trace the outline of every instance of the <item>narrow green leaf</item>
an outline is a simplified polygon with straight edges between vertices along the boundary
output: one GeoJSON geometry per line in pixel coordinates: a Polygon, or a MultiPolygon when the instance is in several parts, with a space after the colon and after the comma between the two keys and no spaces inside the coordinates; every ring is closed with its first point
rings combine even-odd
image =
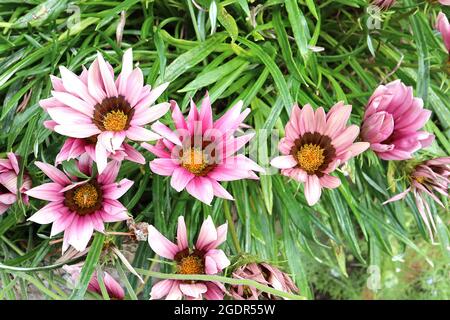
{"type": "MultiPolygon", "coordinates": [[[[411,15],[409,19],[411,23],[411,25],[416,43],[418,56],[418,63],[417,86],[417,92],[418,96],[422,98],[426,104],[428,97],[428,92],[430,77],[430,65],[428,53],[428,47],[427,40],[425,37],[426,32],[423,30],[428,27],[428,22],[423,17],[423,13],[417,11],[416,13],[411,15]]],[[[416,5],[412,0],[406,0],[405,4],[412,7],[416,5]]]]}
{"type": "Polygon", "coordinates": [[[207,86],[218,81],[218,80],[223,79],[229,74],[242,66],[246,61],[240,58],[235,58],[224,64],[206,73],[200,75],[177,92],[186,92],[199,89],[207,86]]]}
{"type": "Polygon", "coordinates": [[[292,30],[294,34],[295,41],[299,49],[300,53],[304,60],[306,60],[308,52],[308,47],[310,36],[307,22],[305,18],[298,5],[297,0],[285,0],[286,9],[292,30]]]}
{"type": "Polygon", "coordinates": [[[90,177],[80,171],[78,167],[77,162],[75,159],[70,159],[72,160],[65,161],[64,160],[62,164],[64,171],[65,171],[69,174],[76,177],[85,179],[89,179],[90,177]]]}
{"type": "Polygon", "coordinates": [[[221,43],[225,40],[226,36],[222,33],[217,33],[207,40],[194,48],[184,53],[174,60],[167,68],[165,74],[163,78],[160,76],[157,81],[157,83],[161,83],[165,81],[173,81],[203,60],[212,52],[216,49],[217,45],[221,43]]]}
{"type": "Polygon", "coordinates": [[[70,299],[74,300],[79,300],[83,298],[88,287],[90,281],[94,273],[100,257],[103,248],[103,244],[105,239],[105,235],[97,232],[95,235],[91,245],[85,262],[83,266],[77,286],[71,294],[70,299]]]}
{"type": "Polygon", "coordinates": [[[283,100],[284,105],[289,114],[293,105],[293,101],[291,96],[289,92],[287,84],[282,73],[271,57],[256,44],[246,39],[239,37],[239,41],[250,48],[261,61],[269,70],[275,82],[283,100]]]}
{"type": "Polygon", "coordinates": [[[220,23],[225,29],[229,34],[232,39],[233,42],[237,39],[238,35],[238,31],[239,31],[235,20],[227,11],[224,6],[220,5],[218,7],[218,15],[217,17],[220,23]]]}

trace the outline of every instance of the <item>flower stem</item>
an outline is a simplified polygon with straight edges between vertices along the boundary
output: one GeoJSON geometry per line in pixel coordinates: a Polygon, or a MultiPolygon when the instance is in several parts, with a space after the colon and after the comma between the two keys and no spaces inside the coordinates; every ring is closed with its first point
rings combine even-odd
{"type": "Polygon", "coordinates": [[[105,233],[107,234],[105,235],[111,235],[126,236],[131,236],[134,234],[131,232],[120,232],[110,231],[105,233]]]}
{"type": "Polygon", "coordinates": [[[233,243],[237,252],[237,254],[241,254],[242,250],[240,246],[236,231],[236,229],[233,221],[227,201],[224,201],[224,208],[225,216],[227,220],[229,228],[232,238],[233,243]]]}
{"type": "Polygon", "coordinates": [[[16,245],[4,236],[2,236],[0,237],[2,241],[3,241],[8,245],[17,253],[21,256],[25,255],[24,254],[16,245]]]}
{"type": "Polygon", "coordinates": [[[190,14],[192,21],[192,22],[196,36],[198,41],[202,41],[202,37],[201,36],[197,25],[197,21],[195,15],[192,3],[191,4],[191,0],[187,0],[187,2],[190,14]]]}
{"type": "Polygon", "coordinates": [[[52,240],[48,243],[51,245],[53,245],[63,242],[63,238],[61,238],[59,239],[52,240]]]}

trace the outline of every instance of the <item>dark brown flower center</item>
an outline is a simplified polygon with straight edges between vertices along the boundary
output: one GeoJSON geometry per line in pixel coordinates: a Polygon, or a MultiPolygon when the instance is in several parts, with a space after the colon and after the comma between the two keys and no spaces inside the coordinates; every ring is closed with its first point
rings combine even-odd
{"type": "Polygon", "coordinates": [[[213,154],[209,155],[203,148],[195,147],[184,148],[184,149],[180,151],[179,158],[182,166],[187,170],[193,174],[197,176],[204,176],[212,170],[215,166],[213,159],[213,154]]]}
{"type": "Polygon", "coordinates": [[[186,169],[192,173],[197,175],[202,173],[208,165],[207,159],[203,151],[199,149],[193,148],[191,148],[182,153],[181,160],[181,165],[186,169]]]}
{"type": "Polygon", "coordinates": [[[121,110],[113,110],[109,112],[108,112],[104,118],[103,123],[103,125],[107,131],[122,131],[126,127],[128,119],[128,116],[121,110]]]}
{"type": "Polygon", "coordinates": [[[65,199],[64,203],[71,211],[75,212],[79,215],[82,216],[90,214],[100,209],[102,204],[102,193],[100,188],[97,182],[93,180],[69,190],[64,193],[65,199]]]}
{"type": "Polygon", "coordinates": [[[87,138],[84,138],[84,141],[89,144],[91,145],[95,145],[96,144],[98,139],[96,138],[99,136],[95,135],[87,138]]]}
{"type": "Polygon", "coordinates": [[[325,159],[324,153],[324,149],[318,145],[314,144],[306,144],[301,147],[299,151],[297,151],[296,158],[298,163],[301,168],[308,172],[314,172],[318,170],[318,169],[323,163],[325,159]]]}
{"type": "Polygon", "coordinates": [[[298,164],[297,167],[302,169],[310,175],[318,175],[319,177],[323,176],[323,170],[325,170],[333,159],[336,153],[336,151],[331,142],[332,142],[330,137],[315,132],[313,133],[306,133],[294,141],[294,146],[291,150],[291,154],[296,160],[298,164]]]}
{"type": "Polygon", "coordinates": [[[86,184],[82,186],[77,188],[74,193],[73,198],[74,202],[76,203],[78,207],[83,208],[92,208],[97,203],[98,199],[98,193],[96,189],[93,185],[89,184],[86,184]]]}
{"type": "Polygon", "coordinates": [[[205,274],[205,269],[203,253],[198,250],[194,250],[191,254],[188,248],[176,254],[175,259],[177,263],[177,274],[205,274]]]}
{"type": "Polygon", "coordinates": [[[418,177],[413,178],[420,184],[423,184],[425,182],[426,178],[422,176],[420,176],[418,177]]]}
{"type": "Polygon", "coordinates": [[[202,259],[194,255],[190,255],[186,257],[181,259],[177,266],[179,275],[180,274],[203,274],[205,273],[204,269],[204,265],[202,259]]]}
{"type": "Polygon", "coordinates": [[[244,285],[243,288],[243,294],[244,298],[248,299],[249,298],[253,296],[252,292],[250,287],[246,285],[244,285]]]}
{"type": "Polygon", "coordinates": [[[93,121],[98,128],[103,131],[112,131],[117,132],[125,130],[129,128],[131,120],[134,114],[134,110],[125,99],[122,95],[117,97],[112,97],[104,99],[101,104],[97,104],[94,108],[94,117],[93,121]]]}

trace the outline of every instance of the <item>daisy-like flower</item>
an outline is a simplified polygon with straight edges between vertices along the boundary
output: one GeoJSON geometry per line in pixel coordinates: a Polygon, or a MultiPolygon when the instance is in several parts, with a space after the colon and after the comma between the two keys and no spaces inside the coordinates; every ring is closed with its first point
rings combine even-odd
{"type": "Polygon", "coordinates": [[[359,133],[359,127],[355,125],[346,126],[353,107],[339,102],[331,108],[327,115],[321,106],[314,112],[313,108],[307,103],[301,110],[296,104],[293,108],[290,118],[285,128],[286,136],[280,140],[279,149],[283,155],[272,159],[271,165],[280,169],[282,174],[305,184],[304,190],[306,199],[309,205],[314,205],[320,198],[322,188],[337,188],[342,183],[338,178],[330,175],[337,167],[366,150],[370,145],[365,142],[354,142],[359,133]]]}
{"type": "Polygon", "coordinates": [[[61,78],[51,77],[53,86],[52,97],[39,102],[53,120],[45,125],[58,133],[72,138],[81,139],[76,142],[72,140],[66,143],[65,147],[60,154],[58,160],[74,157],[85,149],[95,159],[100,173],[105,169],[108,156],[119,151],[119,156],[128,159],[141,163],[145,160],[141,157],[136,155],[136,151],[124,142],[126,138],[132,141],[150,141],[160,138],[157,134],[145,128],[145,125],[156,120],[165,114],[169,107],[169,103],[163,103],[150,107],[167,87],[167,83],[153,89],[149,86],[144,84],[143,74],[140,68],[133,69],[132,52],[130,48],[123,54],[122,69],[120,74],[115,80],[112,66],[104,60],[103,56],[99,53],[87,71],[85,68],[79,77],[64,67],[60,67],[61,78]]]}
{"type": "MultiPolygon", "coordinates": [[[[125,295],[123,288],[120,285],[109,273],[103,272],[102,278],[108,295],[111,299],[122,300],[124,299],[125,295]]],[[[72,284],[76,286],[79,280],[82,267],[83,263],[73,265],[64,265],[63,270],[67,272],[70,276],[72,284]]],[[[87,290],[96,293],[101,294],[100,286],[96,272],[92,277],[88,285],[87,290]]]]}
{"type": "MultiPolygon", "coordinates": [[[[259,283],[287,293],[298,293],[298,289],[290,277],[276,267],[263,262],[264,263],[250,263],[239,267],[232,273],[232,277],[238,279],[244,279],[253,280],[259,283]]],[[[234,285],[230,287],[230,295],[237,300],[276,300],[277,297],[252,287],[241,285],[234,285]]]]}
{"type": "MultiPolygon", "coordinates": [[[[66,174],[50,164],[35,162],[36,166],[42,170],[52,181],[31,189],[26,192],[29,196],[51,202],[27,219],[40,224],[47,224],[52,223],[51,236],[64,232],[62,251],[64,252],[71,244],[77,251],[84,251],[94,231],[104,232],[104,223],[120,221],[128,219],[127,209],[117,200],[133,185],[133,181],[124,178],[119,182],[115,182],[120,168],[120,162],[110,161],[102,174],[97,175],[89,179],[80,181],[66,174]]],[[[92,160],[85,154],[80,158],[78,165],[79,171],[90,177],[92,176],[92,160]]]]}
{"type": "Polygon", "coordinates": [[[253,171],[263,172],[262,168],[253,161],[241,154],[234,154],[243,147],[254,135],[253,133],[235,137],[235,132],[249,113],[249,109],[244,110],[241,114],[242,101],[240,101],[217,120],[213,121],[211,105],[208,93],[203,99],[200,112],[192,100],[189,114],[185,120],[176,102],[171,100],[172,116],[176,130],[172,132],[170,128],[159,122],[152,125],[152,129],[163,137],[155,146],[145,143],[141,145],[158,157],[150,163],[150,167],[153,172],[163,176],[171,176],[171,186],[179,192],[185,189],[190,195],[209,205],[215,196],[231,200],[234,198],[218,182],[238,180],[246,178],[259,179],[253,171]]]}
{"type": "MultiPolygon", "coordinates": [[[[448,20],[448,19],[444,13],[440,12],[438,16],[436,24],[436,28],[441,34],[444,41],[444,43],[450,55],[450,24],[448,20]]],[[[450,2],[449,0],[449,4],[450,6],[450,2]]]]}
{"type": "Polygon", "coordinates": [[[382,9],[388,9],[393,6],[396,2],[396,0],[373,0],[372,3],[372,4],[377,6],[382,9]]]}
{"type": "MultiPolygon", "coordinates": [[[[82,139],[78,138],[67,138],[64,143],[60,151],[57,155],[55,161],[56,166],[64,161],[78,158],[86,152],[91,157],[94,162],[96,162],[96,156],[95,149],[97,141],[96,137],[82,139]]],[[[107,157],[113,160],[119,161],[128,160],[142,165],[145,164],[145,159],[136,149],[124,141],[121,147],[113,153],[108,151],[107,153],[107,157]]],[[[54,121],[51,120],[43,122],[45,127],[53,131],[53,128],[58,124],[54,121]]]]}
{"type": "Polygon", "coordinates": [[[19,191],[22,195],[22,199],[24,203],[28,204],[28,196],[24,192],[31,188],[31,181],[30,177],[26,174],[23,175],[23,179],[22,184],[20,188],[18,188],[18,177],[20,170],[19,166],[18,157],[13,153],[7,153],[7,159],[0,159],[0,215],[6,212],[9,207],[17,201],[17,195],[19,191]]]}
{"type": "Polygon", "coordinates": [[[423,108],[423,99],[413,97],[413,89],[404,85],[399,79],[386,85],[382,85],[377,88],[370,99],[366,108],[364,116],[364,121],[361,128],[361,136],[363,140],[370,143],[370,147],[382,160],[404,160],[412,158],[412,154],[422,148],[429,146],[434,140],[434,135],[424,131],[419,131],[429,119],[431,115],[431,111],[423,108]]]}
{"type": "MultiPolygon", "coordinates": [[[[156,253],[162,257],[172,260],[176,263],[176,273],[186,275],[205,274],[212,275],[220,273],[223,269],[229,266],[230,262],[223,251],[216,248],[226,240],[227,230],[227,223],[223,224],[216,229],[210,216],[203,222],[194,249],[189,248],[187,232],[184,219],[181,215],[178,219],[177,238],[177,245],[166,238],[158,231],[153,226],[149,226],[148,237],[148,241],[150,246],[156,253]]],[[[153,286],[151,293],[151,299],[158,299],[165,297],[169,300],[178,300],[184,297],[188,299],[200,299],[204,297],[209,300],[222,300],[225,290],[224,286],[220,282],[206,281],[185,281],[168,279],[160,281],[153,286]]]]}
{"type": "Polygon", "coordinates": [[[441,3],[443,5],[450,6],[450,0],[438,0],[440,4],[441,3]]]}
{"type": "Polygon", "coordinates": [[[440,158],[437,158],[420,163],[414,167],[414,169],[409,178],[410,186],[404,191],[384,202],[384,204],[400,200],[406,197],[406,195],[412,192],[419,212],[428,230],[431,239],[433,239],[433,231],[436,232],[436,226],[427,201],[427,196],[431,197],[435,202],[444,207],[437,195],[439,194],[446,198],[449,198],[450,174],[450,157],[444,157],[440,158]]]}

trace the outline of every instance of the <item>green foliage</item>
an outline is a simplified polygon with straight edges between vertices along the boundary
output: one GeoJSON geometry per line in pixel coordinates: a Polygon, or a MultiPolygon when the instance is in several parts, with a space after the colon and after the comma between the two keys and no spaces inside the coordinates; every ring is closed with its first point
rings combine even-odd
{"type": "MultiPolygon", "coordinates": [[[[294,102],[328,109],[339,99],[353,105],[351,123],[360,124],[367,100],[378,85],[398,78],[415,88],[415,94],[425,100],[425,107],[433,111],[433,118],[425,128],[436,135],[436,143],[419,157],[441,156],[450,153],[450,107],[448,75],[445,70],[448,57],[441,40],[433,28],[436,14],[441,10],[450,13],[448,9],[413,0],[402,1],[389,12],[382,12],[381,30],[371,30],[366,25],[368,0],[342,0],[333,1],[289,0],[248,1],[236,0],[191,1],[187,0],[154,1],[150,0],[104,1],[4,1],[0,2],[0,157],[12,149],[22,157],[21,166],[30,173],[36,186],[46,179],[32,163],[36,160],[52,163],[65,137],[52,133],[41,124],[48,117],[39,106],[39,100],[49,97],[51,88],[49,74],[59,75],[58,66],[62,65],[77,73],[92,62],[98,50],[118,69],[123,51],[131,46],[147,83],[152,85],[170,81],[169,89],[160,100],[175,99],[185,111],[191,97],[197,101],[209,90],[215,114],[219,115],[240,99],[253,110],[245,122],[256,129],[279,130],[280,135],[294,102]],[[125,11],[126,19],[122,43],[116,43],[116,31],[121,11],[125,11]],[[74,17],[70,6],[76,6],[81,14],[78,22],[74,17]],[[321,53],[310,49],[324,48],[321,53]]],[[[177,217],[184,214],[192,238],[206,216],[211,215],[216,224],[233,221],[236,228],[235,238],[230,232],[224,249],[229,254],[236,254],[240,250],[279,265],[294,278],[302,296],[309,298],[374,298],[449,299],[448,281],[441,281],[448,272],[449,254],[448,210],[431,205],[434,215],[441,217],[435,246],[430,244],[426,230],[411,200],[382,206],[382,202],[405,187],[398,183],[403,174],[368,151],[338,171],[343,184],[339,189],[324,191],[320,202],[312,208],[307,205],[300,184],[279,175],[265,175],[258,181],[240,181],[229,183],[227,188],[237,199],[231,204],[216,198],[211,207],[204,206],[184,192],[176,193],[166,178],[151,173],[147,165],[123,164],[119,175],[135,181],[134,186],[121,200],[136,220],[151,223],[169,238],[175,233],[177,217]],[[366,286],[369,266],[379,266],[382,277],[410,268],[412,263],[420,264],[420,273],[411,280],[406,271],[401,271],[396,286],[372,293],[366,286]]],[[[60,244],[49,244],[50,229],[25,220],[44,204],[33,200],[28,207],[19,202],[0,218],[0,299],[28,298],[28,284],[36,288],[41,296],[51,299],[102,297],[85,294],[89,278],[112,257],[128,297],[148,299],[153,279],[148,273],[144,285],[113,255],[100,254],[115,245],[133,258],[132,265],[145,273],[157,264],[147,243],[135,243],[127,237],[116,236],[111,239],[96,234],[82,272],[80,286],[68,295],[59,268],[60,244]]],[[[258,161],[267,165],[276,147],[264,136],[258,152],[258,161]]],[[[108,231],[128,232],[125,222],[108,225],[108,231]]],[[[73,164],[67,161],[65,169],[74,171],[73,164]]],[[[148,152],[143,152],[149,161],[153,158],[148,152]]]]}

